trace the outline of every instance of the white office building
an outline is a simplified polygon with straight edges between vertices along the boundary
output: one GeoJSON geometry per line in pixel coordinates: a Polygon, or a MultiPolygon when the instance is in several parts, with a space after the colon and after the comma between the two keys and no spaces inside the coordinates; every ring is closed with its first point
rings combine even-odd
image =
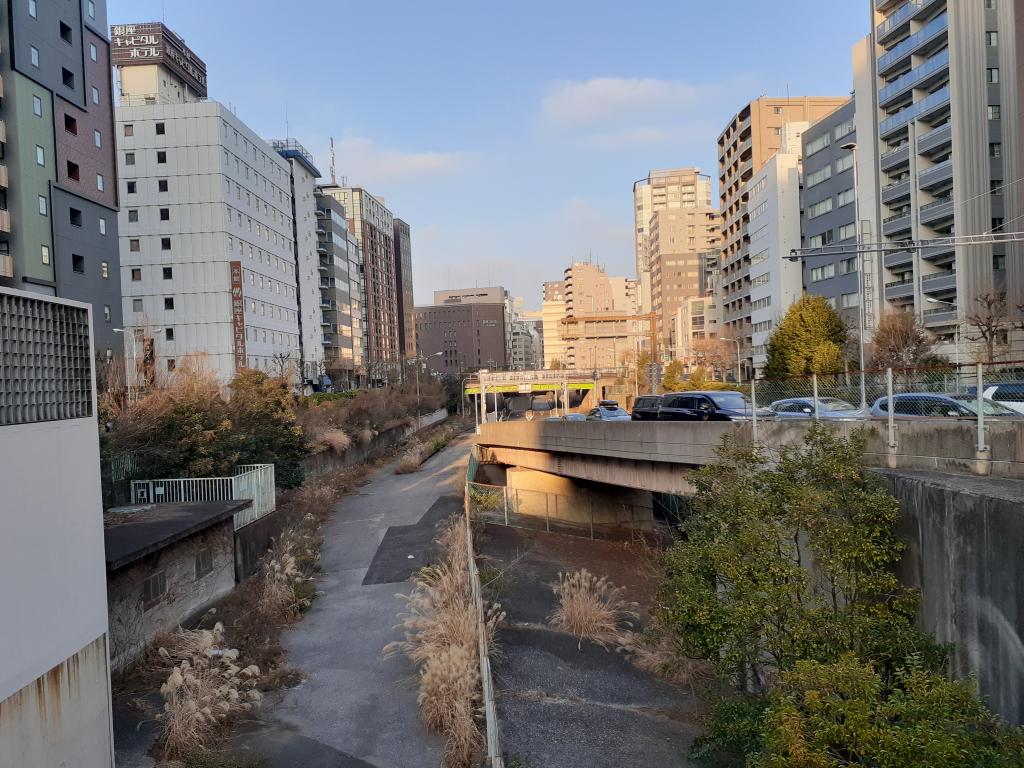
{"type": "Polygon", "coordinates": [[[766,363],[766,344],[773,330],[789,308],[802,294],[802,268],[800,263],[788,259],[792,250],[801,248],[800,176],[801,172],[800,136],[810,123],[794,122],[783,125],[783,141],[781,150],[771,157],[747,183],[745,190],[750,237],[750,266],[749,299],[752,329],[752,359],[756,374],[760,375],[766,363]]]}

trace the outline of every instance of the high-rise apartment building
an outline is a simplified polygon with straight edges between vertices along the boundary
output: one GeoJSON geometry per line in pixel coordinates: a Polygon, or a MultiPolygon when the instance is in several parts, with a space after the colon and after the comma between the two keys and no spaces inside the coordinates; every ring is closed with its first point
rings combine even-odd
{"type": "Polygon", "coordinates": [[[94,371],[95,356],[90,331],[90,305],[0,287],[0,464],[3,468],[3,534],[0,538],[0,613],[5,617],[0,646],[0,766],[88,766],[114,768],[114,749],[112,732],[106,580],[94,371]]]}
{"type": "Polygon", "coordinates": [[[174,369],[182,358],[202,358],[206,367],[226,382],[240,369],[257,368],[279,376],[293,371],[300,360],[298,297],[289,163],[225,107],[215,101],[170,101],[175,98],[194,99],[205,85],[205,68],[176,35],[161,24],[114,26],[115,64],[120,69],[123,101],[117,112],[121,212],[119,222],[124,324],[135,336],[132,353],[145,380],[154,380],[174,369]],[[155,92],[128,90],[129,85],[143,89],[158,88],[155,92]]]}
{"type": "Polygon", "coordinates": [[[650,309],[656,316],[658,337],[664,350],[674,354],[677,344],[675,334],[675,320],[677,312],[689,297],[702,296],[702,286],[705,280],[704,271],[709,255],[717,255],[719,246],[718,210],[705,205],[694,207],[655,210],[650,220],[647,241],[648,256],[647,261],[651,271],[650,309]]]}
{"type": "Polygon", "coordinates": [[[299,331],[299,358],[295,361],[304,382],[315,383],[325,372],[324,342],[322,326],[318,242],[318,219],[316,215],[316,181],[320,175],[311,154],[294,138],[270,141],[276,152],[288,161],[290,176],[292,235],[296,279],[297,307],[299,331]]]}
{"type": "Polygon", "coordinates": [[[848,97],[806,97],[778,98],[762,97],[744,106],[729,122],[718,138],[719,202],[721,241],[723,335],[740,340],[747,367],[751,365],[751,325],[749,299],[751,233],[748,224],[746,183],[782,145],[783,125],[792,122],[814,122],[835,110],[847,101],[848,97]]]}
{"type": "MultiPolygon", "coordinates": [[[[1018,230],[1024,196],[1019,184],[1022,166],[1020,110],[1021,4],[1004,0],[900,2],[893,0],[875,0],[871,5],[874,28],[871,34],[870,66],[874,75],[872,107],[878,139],[882,241],[895,245],[904,240],[924,241],[956,234],[957,238],[1018,230]]],[[[977,297],[1006,289],[1010,306],[1024,302],[1024,261],[1020,244],[965,243],[886,252],[881,263],[884,299],[890,306],[916,314],[928,329],[950,340],[958,326],[977,309],[977,297]]]]}
{"type": "Polygon", "coordinates": [[[334,197],[322,194],[317,190],[316,194],[317,242],[321,321],[323,330],[324,365],[332,384],[336,390],[351,389],[363,383],[366,375],[363,358],[361,254],[354,235],[350,232],[344,208],[334,197]]]}
{"type": "Polygon", "coordinates": [[[639,283],[635,279],[620,277],[610,277],[601,266],[587,262],[575,262],[564,270],[564,280],[553,283],[545,283],[545,299],[550,290],[554,300],[560,289],[565,302],[567,315],[576,316],[612,312],[618,312],[624,314],[636,314],[641,299],[639,283]]]}
{"type": "Polygon", "coordinates": [[[413,281],[410,227],[405,221],[395,218],[394,223],[395,272],[399,341],[399,347],[404,358],[408,359],[416,355],[415,334],[413,281]]]}
{"type": "Polygon", "coordinates": [[[106,34],[106,3],[102,0],[58,3],[26,1],[3,4],[0,15],[3,43],[0,47],[0,129],[0,286],[82,301],[94,307],[96,349],[101,358],[120,355],[125,345],[113,330],[121,325],[117,219],[118,203],[109,43],[106,34]]]}
{"type": "Polygon", "coordinates": [[[560,335],[559,324],[566,314],[565,285],[564,281],[545,281],[543,287],[541,317],[541,327],[543,355],[543,368],[548,369],[564,367],[565,363],[565,345],[560,335]]]}
{"type": "Polygon", "coordinates": [[[657,211],[711,206],[711,180],[697,168],[679,168],[650,171],[647,178],[635,182],[633,188],[635,225],[637,278],[640,284],[641,302],[640,311],[646,313],[652,311],[654,286],[653,277],[654,265],[651,264],[649,243],[651,220],[657,211]]]}
{"type": "Polygon", "coordinates": [[[321,187],[321,193],[333,197],[342,204],[348,217],[350,231],[354,233],[363,257],[365,358],[371,383],[386,380],[388,369],[401,366],[402,353],[399,344],[399,322],[394,241],[394,216],[383,202],[362,188],[330,185],[321,187]]]}

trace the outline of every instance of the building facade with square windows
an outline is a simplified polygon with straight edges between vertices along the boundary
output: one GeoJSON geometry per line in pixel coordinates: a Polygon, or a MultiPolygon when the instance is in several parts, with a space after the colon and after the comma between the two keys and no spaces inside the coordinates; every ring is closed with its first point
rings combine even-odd
{"type": "Polygon", "coordinates": [[[0,81],[0,145],[0,286],[64,297],[89,303],[93,309],[97,353],[104,359],[121,353],[123,343],[113,330],[121,324],[117,229],[117,188],[109,41],[106,36],[106,7],[102,0],[60,3],[24,0],[0,7],[0,81]]]}

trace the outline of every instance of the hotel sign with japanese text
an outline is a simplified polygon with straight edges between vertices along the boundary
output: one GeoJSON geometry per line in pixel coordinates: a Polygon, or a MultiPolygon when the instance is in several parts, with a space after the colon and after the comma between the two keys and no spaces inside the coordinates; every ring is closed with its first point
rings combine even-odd
{"type": "Polygon", "coordinates": [[[243,276],[242,265],[240,261],[229,261],[230,275],[231,303],[232,333],[235,368],[236,372],[248,367],[244,313],[245,309],[243,290],[243,276]]]}
{"type": "Polygon", "coordinates": [[[207,80],[206,65],[185,44],[184,40],[161,23],[143,23],[137,24],[115,25],[111,26],[111,64],[116,67],[156,64],[162,64],[182,80],[200,97],[207,97],[207,80]]]}

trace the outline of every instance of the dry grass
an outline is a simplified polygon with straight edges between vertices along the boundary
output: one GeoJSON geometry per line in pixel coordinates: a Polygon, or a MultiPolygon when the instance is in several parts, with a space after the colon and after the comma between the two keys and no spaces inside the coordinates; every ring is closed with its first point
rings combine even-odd
{"type": "Polygon", "coordinates": [[[421,446],[418,444],[409,449],[405,453],[396,464],[394,470],[394,474],[406,474],[416,472],[421,466],[423,459],[421,446]]]}
{"type": "Polygon", "coordinates": [[[632,627],[632,622],[637,619],[636,604],[625,601],[622,589],[615,586],[605,577],[598,577],[583,569],[569,574],[558,573],[558,582],[551,587],[558,598],[558,605],[549,618],[550,624],[582,640],[588,639],[602,646],[619,645],[624,632],[632,627]]]}
{"type": "Polygon", "coordinates": [[[340,429],[334,429],[323,432],[319,438],[320,443],[324,445],[335,453],[339,455],[343,454],[352,444],[352,439],[347,433],[340,429]]]}
{"type": "MultiPolygon", "coordinates": [[[[385,655],[403,653],[420,669],[418,705],[427,730],[443,735],[446,744],[444,762],[445,768],[466,768],[476,765],[483,752],[484,742],[479,723],[481,715],[481,695],[478,620],[472,595],[467,548],[468,524],[460,514],[441,532],[437,540],[442,552],[440,563],[422,569],[414,579],[414,588],[407,599],[407,609],[401,625],[406,639],[387,645],[385,655]]],[[[505,618],[498,604],[488,607],[484,625],[487,649],[492,648],[497,625],[505,618]]]]}
{"type": "Polygon", "coordinates": [[[708,662],[687,657],[679,647],[671,633],[655,625],[644,633],[624,632],[619,640],[620,650],[628,655],[633,664],[638,668],[661,679],[674,684],[689,687],[691,691],[709,682],[714,676],[714,669],[708,662]]]}
{"type": "Polygon", "coordinates": [[[262,696],[257,689],[260,671],[256,665],[241,666],[238,650],[221,647],[218,642],[223,635],[223,628],[218,624],[213,631],[196,631],[180,630],[170,636],[175,642],[172,650],[161,647],[157,653],[169,663],[174,662],[160,692],[164,699],[164,709],[158,716],[161,725],[160,746],[167,758],[206,748],[215,741],[229,722],[259,705],[262,696]]]}

